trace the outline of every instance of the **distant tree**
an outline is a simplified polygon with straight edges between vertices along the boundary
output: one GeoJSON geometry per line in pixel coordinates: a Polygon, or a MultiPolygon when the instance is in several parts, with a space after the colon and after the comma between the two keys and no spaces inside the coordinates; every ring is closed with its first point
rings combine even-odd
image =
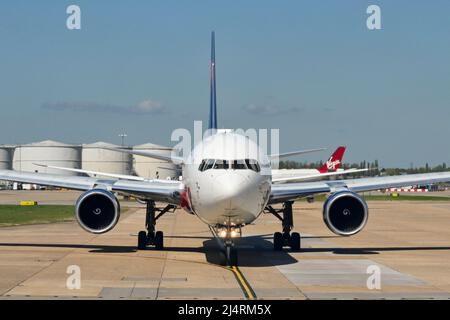
{"type": "MultiPolygon", "coordinates": [[[[410,174],[430,172],[437,172],[449,170],[447,164],[444,162],[441,164],[432,167],[427,163],[421,167],[415,167],[411,164],[408,168],[379,168],[379,164],[378,160],[370,161],[364,160],[359,163],[343,163],[342,166],[343,169],[355,168],[361,169],[365,168],[369,168],[370,170],[366,172],[357,173],[349,175],[349,177],[371,176],[384,175],[393,175],[410,174]]],[[[295,161],[288,160],[284,161],[279,161],[279,169],[292,169],[313,168],[317,168],[323,165],[324,161],[310,162],[301,162],[295,161]]]]}

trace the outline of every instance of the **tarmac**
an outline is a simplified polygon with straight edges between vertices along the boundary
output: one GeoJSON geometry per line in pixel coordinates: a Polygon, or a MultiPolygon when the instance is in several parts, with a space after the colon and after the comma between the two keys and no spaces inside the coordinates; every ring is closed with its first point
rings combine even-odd
{"type": "MultiPolygon", "coordinates": [[[[144,206],[135,202],[127,202],[123,205],[130,207],[113,231],[102,235],[95,235],[85,232],[74,222],[7,227],[0,228],[0,299],[241,299],[450,299],[450,202],[419,201],[369,201],[369,222],[363,231],[352,237],[339,237],[330,232],[322,221],[321,203],[297,202],[294,207],[295,230],[302,234],[302,251],[290,252],[287,248],[281,252],[273,252],[272,233],[281,229],[280,222],[271,214],[264,214],[253,224],[243,228],[243,237],[237,241],[239,260],[236,270],[220,265],[221,257],[218,244],[212,237],[208,227],[197,218],[181,210],[165,214],[158,222],[157,229],[164,231],[165,248],[159,252],[153,249],[136,250],[137,232],[143,228],[145,219],[144,206]],[[80,288],[74,288],[74,270],[78,270],[80,288]]],[[[64,191],[0,191],[0,203],[17,203],[17,199],[60,204],[72,203],[79,193],[64,191]]]]}

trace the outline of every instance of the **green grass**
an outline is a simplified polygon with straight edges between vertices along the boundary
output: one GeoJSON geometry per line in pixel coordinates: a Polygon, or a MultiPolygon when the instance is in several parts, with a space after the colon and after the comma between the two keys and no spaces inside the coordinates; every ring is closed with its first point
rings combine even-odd
{"type": "Polygon", "coordinates": [[[0,205],[0,226],[8,226],[30,224],[52,223],[57,222],[70,221],[74,219],[74,206],[70,205],[41,205],[31,206],[9,205],[0,205]]]}

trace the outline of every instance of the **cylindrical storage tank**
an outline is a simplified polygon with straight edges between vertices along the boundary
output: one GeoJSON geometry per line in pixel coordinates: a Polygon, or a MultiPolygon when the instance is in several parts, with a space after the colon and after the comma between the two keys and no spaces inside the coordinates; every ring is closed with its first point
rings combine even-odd
{"type": "Polygon", "coordinates": [[[15,149],[13,157],[13,169],[18,171],[37,172],[68,175],[77,175],[77,173],[48,168],[34,165],[37,164],[42,164],[70,168],[75,168],[79,169],[81,164],[81,150],[80,146],[67,144],[50,140],[22,145],[18,145],[15,149]]]}
{"type": "MultiPolygon", "coordinates": [[[[134,171],[138,176],[153,179],[177,179],[179,172],[177,172],[175,165],[169,162],[153,158],[137,155],[133,155],[133,165],[134,171]]],[[[171,156],[171,150],[167,147],[162,146],[150,143],[139,145],[133,147],[133,150],[146,150],[167,156],[171,156]]]]}
{"type": "MultiPolygon", "coordinates": [[[[12,154],[14,150],[13,146],[4,145],[0,145],[0,170],[8,170],[12,169],[12,154]]],[[[10,184],[8,181],[1,180],[0,183],[0,189],[2,189],[6,186],[10,184]]]]}
{"type": "Polygon", "coordinates": [[[103,142],[98,142],[90,144],[84,144],[82,148],[82,169],[85,170],[108,173],[128,175],[132,174],[132,157],[130,154],[104,149],[105,148],[121,148],[120,146],[103,142]]]}
{"type": "Polygon", "coordinates": [[[13,155],[14,147],[12,146],[4,145],[0,145],[0,170],[8,170],[12,169],[12,153],[13,155]]]}

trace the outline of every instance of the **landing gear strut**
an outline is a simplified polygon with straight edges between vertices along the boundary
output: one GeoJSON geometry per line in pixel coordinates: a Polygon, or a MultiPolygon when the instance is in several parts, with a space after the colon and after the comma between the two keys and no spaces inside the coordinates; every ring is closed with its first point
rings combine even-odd
{"type": "Polygon", "coordinates": [[[156,221],[163,215],[171,210],[175,208],[175,206],[170,204],[163,208],[159,208],[155,207],[155,202],[152,200],[147,200],[146,203],[146,219],[145,226],[147,231],[140,231],[138,234],[138,249],[143,250],[149,245],[153,245],[156,249],[160,250],[165,246],[163,241],[164,237],[162,231],[156,231],[156,221]],[[156,216],[156,211],[158,213],[156,216]]]}
{"type": "Polygon", "coordinates": [[[291,200],[283,203],[283,207],[280,209],[275,209],[270,206],[265,207],[267,211],[272,214],[279,219],[282,223],[282,232],[274,232],[274,251],[280,251],[284,246],[288,246],[294,251],[299,251],[301,247],[301,241],[300,234],[296,232],[290,232],[293,228],[293,223],[292,204],[291,200]],[[283,216],[279,216],[281,212],[283,216]]]}
{"type": "Polygon", "coordinates": [[[237,251],[235,247],[233,242],[230,239],[229,243],[227,239],[225,242],[225,253],[226,265],[231,266],[236,266],[238,262],[238,258],[237,251]]]}
{"type": "Polygon", "coordinates": [[[215,238],[218,242],[223,252],[225,260],[220,263],[229,266],[237,266],[238,262],[238,256],[234,241],[235,237],[239,234],[241,235],[240,227],[238,232],[230,227],[221,228],[215,227],[210,226],[210,229],[215,238]]]}

